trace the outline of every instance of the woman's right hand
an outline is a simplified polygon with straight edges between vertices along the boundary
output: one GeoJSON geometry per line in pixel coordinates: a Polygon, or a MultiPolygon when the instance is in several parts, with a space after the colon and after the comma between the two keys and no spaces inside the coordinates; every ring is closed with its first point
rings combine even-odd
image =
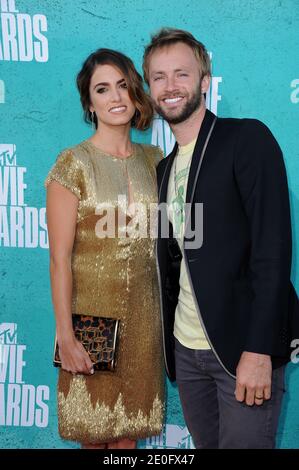
{"type": "Polygon", "coordinates": [[[58,340],[59,348],[59,353],[61,361],[62,369],[68,372],[75,374],[81,374],[92,375],[94,372],[93,365],[88,354],[81,343],[73,336],[73,337],[66,340],[62,339],[58,340]]]}

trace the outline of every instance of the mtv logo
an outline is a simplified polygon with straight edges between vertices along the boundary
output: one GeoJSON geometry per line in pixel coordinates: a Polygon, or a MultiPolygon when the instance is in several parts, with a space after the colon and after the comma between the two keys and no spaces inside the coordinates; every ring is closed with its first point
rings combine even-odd
{"type": "Polygon", "coordinates": [[[157,448],[186,449],[193,449],[195,448],[190,434],[186,426],[180,426],[176,425],[166,424],[164,431],[160,436],[156,436],[146,439],[146,448],[157,448]]]}
{"type": "Polygon", "coordinates": [[[14,144],[0,144],[0,166],[15,166],[17,165],[16,156],[16,145],[14,144]]]}
{"type": "Polygon", "coordinates": [[[17,344],[17,324],[13,323],[1,323],[0,326],[0,344],[17,344]]]}

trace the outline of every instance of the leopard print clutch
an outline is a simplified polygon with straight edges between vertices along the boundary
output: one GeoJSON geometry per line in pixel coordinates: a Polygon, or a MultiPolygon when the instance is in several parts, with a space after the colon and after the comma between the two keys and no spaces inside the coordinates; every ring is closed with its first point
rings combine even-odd
{"type": "MultiPolygon", "coordinates": [[[[73,314],[72,317],[75,336],[83,345],[88,353],[96,371],[115,371],[116,365],[116,356],[118,341],[120,320],[110,318],[73,314]]],[[[61,367],[61,361],[59,355],[59,349],[57,340],[57,336],[55,339],[53,364],[57,367],[61,367]]]]}

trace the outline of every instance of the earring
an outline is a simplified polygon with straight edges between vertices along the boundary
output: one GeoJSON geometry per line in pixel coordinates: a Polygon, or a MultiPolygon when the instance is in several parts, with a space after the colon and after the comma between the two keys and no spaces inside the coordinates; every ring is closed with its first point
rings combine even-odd
{"type": "Polygon", "coordinates": [[[93,129],[96,130],[95,119],[95,112],[93,112],[95,111],[91,112],[91,121],[93,129]]]}

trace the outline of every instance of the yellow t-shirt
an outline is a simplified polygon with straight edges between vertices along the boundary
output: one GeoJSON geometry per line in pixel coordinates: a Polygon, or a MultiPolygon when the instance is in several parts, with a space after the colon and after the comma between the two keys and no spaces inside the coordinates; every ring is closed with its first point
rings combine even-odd
{"type": "MultiPolygon", "coordinates": [[[[199,319],[187,273],[183,249],[182,252],[183,256],[181,264],[179,285],[180,283],[180,289],[178,303],[175,313],[174,336],[185,346],[192,349],[211,349],[207,340],[199,319]]],[[[171,170],[168,186],[167,200],[168,208],[168,216],[173,226],[174,235],[182,249],[185,219],[184,204],[186,195],[187,185],[192,156],[196,141],[196,139],[184,146],[180,146],[171,170]]]]}

